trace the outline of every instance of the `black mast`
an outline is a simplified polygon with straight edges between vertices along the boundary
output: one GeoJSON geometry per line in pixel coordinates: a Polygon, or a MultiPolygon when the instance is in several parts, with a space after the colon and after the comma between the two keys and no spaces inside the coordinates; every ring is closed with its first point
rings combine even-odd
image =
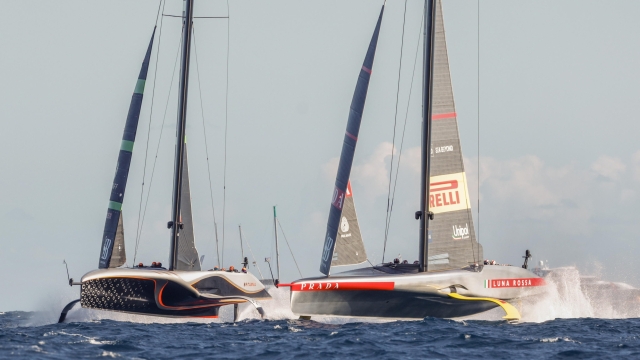
{"type": "Polygon", "coordinates": [[[432,123],[432,111],[433,69],[435,29],[435,0],[425,0],[424,15],[424,49],[423,62],[424,66],[423,75],[423,111],[422,138],[421,187],[420,210],[416,217],[420,220],[419,251],[419,272],[426,272],[428,267],[429,218],[433,216],[429,211],[429,207],[430,165],[431,133],[432,123]]]}
{"type": "Polygon", "coordinates": [[[183,23],[183,31],[181,64],[180,77],[180,89],[178,111],[176,150],[175,161],[173,194],[172,215],[171,220],[168,225],[171,230],[171,241],[169,270],[173,270],[176,268],[178,251],[177,251],[180,226],[180,209],[183,165],[185,142],[185,128],[187,109],[187,102],[189,73],[190,53],[193,19],[193,4],[194,0],[185,0],[183,23]]]}

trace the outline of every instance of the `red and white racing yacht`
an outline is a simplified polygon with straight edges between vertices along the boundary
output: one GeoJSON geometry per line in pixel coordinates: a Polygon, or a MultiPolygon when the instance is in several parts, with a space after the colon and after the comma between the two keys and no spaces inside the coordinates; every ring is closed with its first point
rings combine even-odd
{"type": "Polygon", "coordinates": [[[509,300],[538,295],[545,291],[545,280],[527,269],[528,251],[523,267],[484,264],[482,247],[476,239],[461,148],[450,76],[441,5],[440,0],[425,0],[424,16],[423,117],[420,209],[414,216],[419,222],[419,252],[415,263],[388,263],[330,275],[331,266],[362,264],[367,258],[357,222],[349,179],[356,146],[384,10],[383,5],[359,75],[351,106],[331,204],[320,269],[325,276],[298,280],[281,286],[291,286],[291,311],[304,318],[315,316],[338,316],[419,319],[427,316],[449,318],[473,315],[499,306],[504,309],[508,320],[520,319],[519,311],[509,304],[509,300]]]}

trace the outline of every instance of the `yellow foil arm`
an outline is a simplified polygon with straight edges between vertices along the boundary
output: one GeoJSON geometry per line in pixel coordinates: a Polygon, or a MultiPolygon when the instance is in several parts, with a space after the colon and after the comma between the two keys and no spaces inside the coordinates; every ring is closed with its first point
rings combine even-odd
{"type": "Polygon", "coordinates": [[[493,298],[481,297],[469,297],[461,295],[457,293],[449,293],[448,295],[453,298],[461,300],[474,301],[489,301],[494,303],[500,306],[504,310],[506,314],[503,319],[510,321],[519,321],[521,318],[519,311],[512,305],[505,301],[493,298]]]}

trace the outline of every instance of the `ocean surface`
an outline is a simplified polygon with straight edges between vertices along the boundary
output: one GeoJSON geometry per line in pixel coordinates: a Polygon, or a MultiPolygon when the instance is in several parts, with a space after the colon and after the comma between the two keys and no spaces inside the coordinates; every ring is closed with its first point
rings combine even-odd
{"type": "Polygon", "coordinates": [[[33,359],[105,358],[138,359],[203,358],[221,359],[232,358],[377,358],[390,359],[421,358],[463,358],[486,359],[521,358],[640,358],[640,301],[635,290],[623,284],[608,283],[596,288],[585,288],[576,272],[551,280],[551,291],[542,299],[514,304],[520,309],[523,317],[520,323],[510,323],[500,320],[502,313],[497,309],[466,319],[449,320],[429,318],[413,321],[367,321],[338,318],[316,318],[310,321],[296,320],[288,307],[288,292],[284,289],[273,289],[274,300],[262,302],[268,317],[262,320],[252,308],[242,307],[241,321],[232,323],[232,310],[223,308],[220,319],[196,322],[95,311],[76,308],[70,312],[66,324],[55,323],[65,300],[48,309],[36,312],[0,312],[0,358],[19,357],[33,359]]]}

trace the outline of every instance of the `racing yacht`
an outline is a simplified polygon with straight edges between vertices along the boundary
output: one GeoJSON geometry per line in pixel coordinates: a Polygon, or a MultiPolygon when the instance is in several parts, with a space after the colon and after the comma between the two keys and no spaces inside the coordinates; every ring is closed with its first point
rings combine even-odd
{"type": "Polygon", "coordinates": [[[359,132],[385,6],[383,5],[358,78],[350,109],[329,215],[320,266],[321,277],[301,279],[281,286],[289,286],[291,290],[291,310],[305,320],[315,316],[334,316],[415,319],[427,317],[454,318],[476,314],[500,306],[505,311],[507,320],[519,320],[521,314],[508,301],[515,299],[538,295],[545,291],[545,280],[527,269],[527,264],[530,254],[527,249],[524,266],[502,266],[483,261],[483,249],[476,239],[461,148],[450,76],[441,5],[441,0],[426,0],[424,8],[423,71],[422,102],[423,108],[422,131],[420,209],[414,214],[419,223],[418,260],[413,263],[396,261],[335,274],[331,274],[331,267],[363,263],[366,259],[359,226],[355,226],[355,210],[349,179],[359,132]]]}
{"type": "MultiPolygon", "coordinates": [[[[155,262],[149,266],[139,265],[131,267],[123,267],[126,261],[122,209],[143,96],[156,28],[154,28],[134,91],[126,120],[107,212],[99,259],[98,269],[85,274],[79,283],[69,279],[69,285],[80,285],[80,298],[68,304],[61,313],[59,322],[63,322],[69,310],[78,302],[85,308],[158,316],[175,317],[217,318],[221,306],[234,305],[235,311],[234,319],[238,318],[238,304],[250,302],[264,315],[256,300],[271,298],[260,281],[246,269],[240,271],[203,271],[195,244],[190,192],[186,142],[187,99],[193,30],[194,0],[184,0],[181,52],[181,60],[173,183],[172,212],[168,226],[170,233],[169,263],[167,268],[155,262]]],[[[244,264],[247,269],[248,261],[245,257],[244,264]]]]}

